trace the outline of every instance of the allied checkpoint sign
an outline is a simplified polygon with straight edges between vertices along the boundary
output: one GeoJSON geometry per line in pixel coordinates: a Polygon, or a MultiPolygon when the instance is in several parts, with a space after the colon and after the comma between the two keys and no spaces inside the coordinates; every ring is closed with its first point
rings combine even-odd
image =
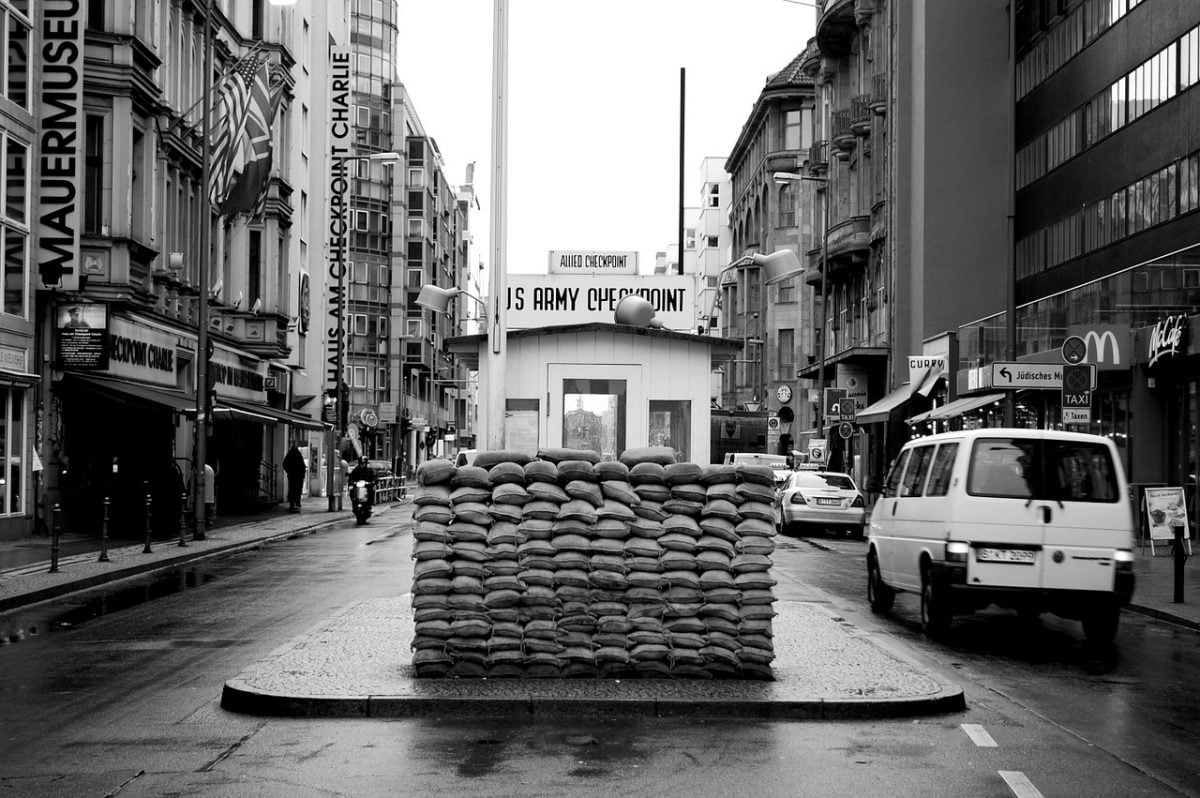
{"type": "Polygon", "coordinates": [[[639,294],[655,307],[655,318],[661,321],[665,329],[683,332],[694,332],[697,322],[695,277],[686,275],[621,275],[599,274],[574,275],[538,274],[510,274],[506,277],[508,298],[505,318],[507,329],[527,329],[598,322],[612,324],[617,303],[626,295],[639,294]]]}

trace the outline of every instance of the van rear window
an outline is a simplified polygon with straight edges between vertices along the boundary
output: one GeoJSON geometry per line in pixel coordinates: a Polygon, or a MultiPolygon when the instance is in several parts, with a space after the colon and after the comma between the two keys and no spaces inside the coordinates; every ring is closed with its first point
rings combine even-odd
{"type": "Polygon", "coordinates": [[[1118,502],[1117,479],[1109,450],[1103,444],[1073,441],[1006,438],[977,439],[973,449],[967,487],[968,493],[974,495],[1036,500],[1095,502],[1118,502]]]}

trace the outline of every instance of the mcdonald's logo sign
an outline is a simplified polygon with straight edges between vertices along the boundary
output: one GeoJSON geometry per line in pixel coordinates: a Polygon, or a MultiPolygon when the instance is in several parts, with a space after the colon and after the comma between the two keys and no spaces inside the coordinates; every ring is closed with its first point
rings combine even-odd
{"type": "Polygon", "coordinates": [[[1082,338],[1086,345],[1086,354],[1082,362],[1095,365],[1098,370],[1105,371],[1117,370],[1129,367],[1131,346],[1129,328],[1116,325],[1072,325],[1068,330],[1069,334],[1082,338]]]}

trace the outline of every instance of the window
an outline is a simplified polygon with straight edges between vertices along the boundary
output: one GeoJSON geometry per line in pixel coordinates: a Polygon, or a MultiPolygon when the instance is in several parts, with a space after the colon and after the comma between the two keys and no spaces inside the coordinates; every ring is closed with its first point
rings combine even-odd
{"type": "Polygon", "coordinates": [[[563,447],[585,449],[606,454],[618,455],[625,450],[627,399],[627,389],[625,380],[595,379],[591,380],[563,379],[563,417],[562,421],[563,447]]]}
{"type": "Polygon", "coordinates": [[[25,450],[24,417],[24,390],[0,386],[0,456],[7,465],[0,480],[0,514],[17,514],[24,511],[23,495],[21,489],[24,484],[24,474],[25,466],[23,455],[25,450]]]}
{"type": "Polygon", "coordinates": [[[1118,498],[1118,489],[1112,461],[1108,449],[1102,445],[1050,440],[1043,443],[1046,466],[1046,484],[1038,496],[1063,501],[1092,502],[1116,502],[1118,498]]]}
{"type": "Polygon", "coordinates": [[[367,368],[365,367],[356,366],[352,368],[352,387],[357,388],[367,388],[367,368]]]}
{"type": "Polygon", "coordinates": [[[22,317],[26,315],[25,299],[26,295],[27,265],[27,235],[17,230],[8,228],[3,230],[4,257],[3,272],[3,313],[22,317]]]}
{"type": "Polygon", "coordinates": [[[679,462],[690,461],[691,411],[691,402],[686,400],[650,400],[649,405],[649,445],[669,447],[675,449],[679,462]]]}
{"type": "Polygon", "coordinates": [[[788,150],[799,150],[801,147],[801,111],[798,109],[784,112],[783,129],[783,149],[788,150]]]}
{"type": "Polygon", "coordinates": [[[28,202],[28,157],[28,148],[22,143],[9,138],[5,142],[5,167],[4,216],[7,220],[20,224],[27,224],[28,202]]]}
{"type": "Polygon", "coordinates": [[[29,75],[28,71],[30,31],[28,25],[15,15],[0,13],[0,25],[6,23],[8,30],[5,80],[2,86],[9,100],[28,109],[28,89],[29,75]]]}
{"type": "Polygon", "coordinates": [[[712,208],[720,208],[720,186],[716,184],[712,184],[709,188],[708,195],[707,207],[712,208]]]}
{"type": "Polygon", "coordinates": [[[1037,483],[1035,442],[1028,440],[1000,439],[979,439],[974,445],[968,478],[967,492],[974,495],[1031,499],[1035,497],[1034,489],[1037,483]]]}
{"type": "Polygon", "coordinates": [[[247,307],[252,307],[256,301],[262,296],[262,231],[253,229],[249,231],[248,252],[248,273],[247,277],[248,289],[248,294],[246,298],[247,307]]]}
{"type": "Polygon", "coordinates": [[[357,336],[363,336],[367,335],[367,316],[364,314],[353,314],[353,334],[357,336]]]}
{"type": "Polygon", "coordinates": [[[778,199],[779,204],[778,221],[778,227],[794,227],[796,224],[796,190],[792,183],[786,183],[779,188],[778,199]]]}
{"type": "Polygon", "coordinates": [[[923,495],[924,482],[928,473],[934,451],[934,446],[921,446],[913,448],[909,466],[904,475],[900,489],[900,497],[914,497],[923,495]]]}
{"type": "Polygon", "coordinates": [[[951,475],[958,447],[958,443],[949,443],[939,446],[930,469],[930,474],[925,496],[942,496],[947,495],[950,484],[951,475]]]}
{"type": "Polygon", "coordinates": [[[884,492],[884,497],[894,497],[898,496],[903,472],[910,455],[910,450],[904,450],[899,456],[889,471],[885,481],[884,492]]]}
{"type": "Polygon", "coordinates": [[[96,115],[87,115],[85,122],[84,186],[83,232],[95,235],[101,234],[104,223],[104,188],[103,161],[105,142],[104,138],[105,132],[104,117],[96,115]]]}

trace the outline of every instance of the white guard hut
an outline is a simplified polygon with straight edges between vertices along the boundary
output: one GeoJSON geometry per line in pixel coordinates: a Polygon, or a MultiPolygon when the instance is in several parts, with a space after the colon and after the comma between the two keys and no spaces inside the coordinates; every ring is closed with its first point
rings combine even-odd
{"type": "MultiPolygon", "coordinates": [[[[706,464],[710,459],[710,391],[712,369],[737,356],[742,344],[737,340],[622,324],[589,323],[507,331],[505,387],[505,449],[535,453],[539,448],[560,447],[596,450],[606,459],[618,457],[626,448],[667,445],[677,450],[680,460],[706,464]]],[[[481,386],[494,377],[487,373],[487,335],[470,335],[449,339],[446,346],[470,368],[479,370],[481,386]]],[[[481,402],[478,429],[488,429],[492,408],[481,402]]]]}

